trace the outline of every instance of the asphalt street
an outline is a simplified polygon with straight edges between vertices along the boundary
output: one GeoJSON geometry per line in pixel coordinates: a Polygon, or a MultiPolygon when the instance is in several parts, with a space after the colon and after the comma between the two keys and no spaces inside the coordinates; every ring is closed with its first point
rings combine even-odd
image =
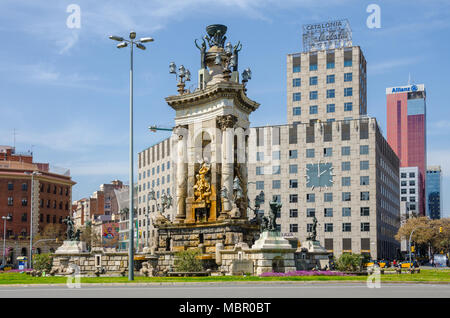
{"type": "Polygon", "coordinates": [[[33,298],[37,297],[62,298],[76,298],[81,297],[94,298],[98,297],[117,298],[131,297],[136,298],[279,298],[343,298],[417,298],[450,298],[450,284],[425,284],[381,283],[380,288],[368,288],[365,283],[280,283],[275,283],[206,283],[156,284],[127,284],[101,284],[95,285],[91,284],[83,285],[79,288],[69,288],[65,285],[39,286],[0,286],[0,298],[33,298]]]}

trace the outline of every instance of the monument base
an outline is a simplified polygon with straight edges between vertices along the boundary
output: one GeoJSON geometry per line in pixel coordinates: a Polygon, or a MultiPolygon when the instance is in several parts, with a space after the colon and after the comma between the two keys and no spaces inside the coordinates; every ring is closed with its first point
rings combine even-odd
{"type": "Polygon", "coordinates": [[[297,270],[310,270],[314,268],[322,269],[329,268],[329,253],[325,248],[321,246],[319,241],[314,240],[306,240],[296,252],[296,264],[297,270]]]}
{"type": "Polygon", "coordinates": [[[62,245],[55,251],[55,254],[70,254],[85,253],[87,252],[86,243],[87,242],[75,241],[64,241],[62,245]]]}

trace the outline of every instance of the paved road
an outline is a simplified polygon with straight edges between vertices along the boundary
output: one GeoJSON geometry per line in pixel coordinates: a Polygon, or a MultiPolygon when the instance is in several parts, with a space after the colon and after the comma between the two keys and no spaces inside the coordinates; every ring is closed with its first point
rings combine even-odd
{"type": "Polygon", "coordinates": [[[0,286],[0,298],[18,297],[23,298],[46,297],[76,298],[81,297],[96,298],[94,297],[121,298],[131,297],[142,298],[245,298],[320,298],[341,297],[364,298],[412,298],[416,297],[425,298],[431,297],[435,298],[450,297],[450,284],[403,284],[381,283],[381,288],[368,288],[366,284],[358,283],[280,283],[207,283],[199,283],[136,285],[84,285],[79,288],[69,288],[65,286],[0,286]]]}

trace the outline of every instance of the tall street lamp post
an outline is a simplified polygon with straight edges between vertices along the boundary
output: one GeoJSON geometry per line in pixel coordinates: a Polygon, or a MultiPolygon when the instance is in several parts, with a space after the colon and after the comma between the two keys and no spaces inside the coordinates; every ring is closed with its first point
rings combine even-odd
{"type": "Polygon", "coordinates": [[[6,221],[11,219],[12,218],[8,215],[6,216],[2,216],[2,218],[4,221],[4,228],[3,245],[3,254],[2,265],[5,265],[5,261],[6,243],[6,221]]]}
{"type": "Polygon", "coordinates": [[[32,255],[33,257],[33,229],[34,201],[34,176],[38,176],[42,174],[36,171],[32,171],[34,172],[28,172],[25,174],[31,174],[31,194],[30,203],[31,207],[30,212],[30,245],[29,250],[30,248],[29,255],[29,260],[30,268],[33,268],[32,255]]]}
{"type": "Polygon", "coordinates": [[[117,48],[123,48],[130,45],[130,126],[129,159],[130,163],[129,170],[129,177],[130,181],[129,192],[129,259],[129,274],[128,276],[129,280],[134,280],[134,253],[133,249],[134,241],[134,210],[133,197],[134,193],[133,168],[133,48],[135,44],[138,49],[146,50],[146,47],[141,43],[151,42],[155,40],[150,37],[141,38],[137,41],[135,41],[137,32],[131,31],[129,35],[130,40],[127,40],[122,37],[116,36],[109,36],[110,39],[121,42],[117,46],[117,48]]]}

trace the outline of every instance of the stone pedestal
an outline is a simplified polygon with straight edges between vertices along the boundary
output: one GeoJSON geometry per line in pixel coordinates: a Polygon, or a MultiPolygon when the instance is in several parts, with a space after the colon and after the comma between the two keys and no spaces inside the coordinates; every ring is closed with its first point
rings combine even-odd
{"type": "Polygon", "coordinates": [[[329,254],[325,248],[321,246],[319,241],[306,240],[308,241],[303,242],[300,248],[296,252],[296,264],[297,270],[309,270],[317,267],[320,269],[324,269],[326,266],[329,270],[329,254]]]}
{"type": "Polygon", "coordinates": [[[62,245],[55,251],[55,254],[72,254],[83,253],[87,252],[86,243],[87,242],[75,241],[64,241],[62,245]]]}
{"type": "Polygon", "coordinates": [[[264,231],[252,247],[252,256],[255,266],[255,272],[258,276],[266,272],[278,272],[285,273],[296,270],[294,254],[295,250],[290,244],[288,240],[284,239],[279,232],[269,231],[264,231]]]}

